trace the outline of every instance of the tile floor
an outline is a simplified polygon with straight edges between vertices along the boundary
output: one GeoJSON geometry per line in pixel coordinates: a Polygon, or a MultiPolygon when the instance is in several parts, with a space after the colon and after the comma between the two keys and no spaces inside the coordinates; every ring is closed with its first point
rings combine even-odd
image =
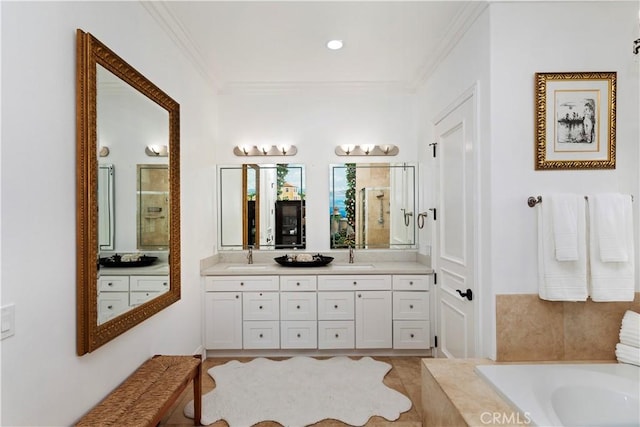
{"type": "MultiPolygon", "coordinates": [[[[365,426],[370,427],[381,427],[385,426],[402,427],[421,427],[421,370],[420,363],[421,357],[377,357],[373,359],[384,361],[391,364],[392,368],[383,380],[386,385],[404,394],[411,399],[413,405],[411,409],[403,414],[394,423],[381,417],[372,417],[365,426]]],[[[193,426],[193,420],[183,415],[183,408],[193,397],[192,386],[190,385],[178,401],[161,422],[159,426],[176,427],[182,427],[193,426]]],[[[251,360],[251,358],[207,358],[203,363],[203,380],[202,387],[204,395],[215,387],[214,381],[207,373],[208,369],[214,366],[225,363],[230,360],[235,359],[244,362],[251,360]]],[[[330,427],[347,426],[347,424],[333,420],[324,420],[312,425],[316,427],[330,427]]],[[[255,425],[255,427],[279,427],[279,423],[265,421],[255,425]]],[[[225,421],[219,421],[210,425],[214,427],[229,427],[225,421]]],[[[278,360],[283,358],[273,358],[278,360]]]]}

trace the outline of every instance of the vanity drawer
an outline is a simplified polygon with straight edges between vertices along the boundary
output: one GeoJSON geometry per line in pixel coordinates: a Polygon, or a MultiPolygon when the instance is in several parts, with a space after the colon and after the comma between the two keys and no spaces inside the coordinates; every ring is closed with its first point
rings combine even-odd
{"type": "Polygon", "coordinates": [[[216,291],[229,291],[233,292],[240,291],[277,291],[279,288],[279,281],[278,276],[207,276],[205,279],[205,288],[207,292],[216,291]]]}
{"type": "Polygon", "coordinates": [[[315,291],[317,286],[317,280],[316,276],[280,276],[280,291],[315,291]]]}
{"type": "Polygon", "coordinates": [[[401,290],[424,291],[429,291],[429,277],[425,275],[394,275],[392,281],[393,279],[393,290],[401,290]]]}
{"type": "Polygon", "coordinates": [[[342,291],[353,290],[391,290],[391,276],[385,275],[324,275],[318,277],[318,290],[342,291]]]}
{"type": "Polygon", "coordinates": [[[284,292],[280,294],[280,316],[281,320],[317,320],[317,298],[315,292],[284,292]]]}
{"type": "Polygon", "coordinates": [[[397,291],[393,293],[393,320],[429,320],[429,296],[428,292],[397,291]]]}
{"type": "Polygon", "coordinates": [[[354,292],[318,292],[318,320],[354,320],[354,292]]]}
{"type": "Polygon", "coordinates": [[[243,321],[243,349],[275,349],[279,348],[280,337],[279,336],[279,321],[243,321]]]}
{"type": "Polygon", "coordinates": [[[169,284],[169,278],[166,276],[130,276],[130,291],[154,291],[159,292],[164,291],[168,291],[170,287],[169,284]]]}
{"type": "Polygon", "coordinates": [[[354,347],[355,338],[354,321],[318,321],[318,349],[353,349],[354,347]]]}
{"type": "Polygon", "coordinates": [[[243,308],[243,320],[249,320],[253,321],[262,320],[273,320],[277,321],[279,318],[279,294],[276,292],[244,292],[242,300],[243,308]]]}
{"type": "Polygon", "coordinates": [[[316,321],[284,321],[280,323],[281,327],[281,348],[296,349],[313,349],[317,348],[317,325],[316,321]]]}
{"type": "Polygon", "coordinates": [[[102,292],[98,294],[98,323],[100,324],[110,319],[115,317],[129,309],[129,291],[125,292],[102,292]]]}
{"type": "Polygon", "coordinates": [[[426,349],[430,348],[430,322],[426,320],[402,320],[393,322],[393,349],[426,349]]]}
{"type": "Polygon", "coordinates": [[[129,302],[130,306],[136,306],[144,303],[160,295],[167,291],[143,291],[141,292],[131,292],[129,295],[129,302]]]}
{"type": "Polygon", "coordinates": [[[129,276],[101,276],[98,280],[98,292],[129,292],[129,276]]]}

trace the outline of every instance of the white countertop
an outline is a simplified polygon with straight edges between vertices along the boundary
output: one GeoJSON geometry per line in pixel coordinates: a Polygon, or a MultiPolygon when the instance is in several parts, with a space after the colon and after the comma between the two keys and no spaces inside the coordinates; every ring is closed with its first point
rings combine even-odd
{"type": "Polygon", "coordinates": [[[110,276],[108,275],[116,276],[129,275],[133,276],[135,275],[140,276],[147,275],[152,276],[156,275],[161,276],[167,276],[169,273],[169,265],[165,262],[158,262],[150,266],[132,267],[108,267],[100,266],[98,272],[98,276],[110,276]]]}
{"type": "Polygon", "coordinates": [[[274,262],[268,263],[256,263],[252,264],[242,263],[219,263],[201,270],[201,275],[205,276],[254,275],[347,275],[352,274],[365,275],[370,274],[374,275],[389,274],[433,274],[432,268],[418,262],[404,261],[381,261],[370,262],[364,261],[351,264],[340,262],[333,262],[325,266],[311,267],[286,267],[274,262]]]}

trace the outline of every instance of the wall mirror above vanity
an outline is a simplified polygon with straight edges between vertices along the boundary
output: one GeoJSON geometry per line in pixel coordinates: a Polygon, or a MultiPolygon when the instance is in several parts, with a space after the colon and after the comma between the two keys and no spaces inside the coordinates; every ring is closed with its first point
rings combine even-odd
{"type": "Polygon", "coordinates": [[[218,195],[219,204],[218,215],[220,246],[221,250],[231,250],[252,248],[269,250],[280,249],[306,249],[305,204],[306,193],[305,182],[305,167],[300,164],[247,164],[218,167],[219,182],[218,195]]]}
{"type": "Polygon", "coordinates": [[[92,351],[180,299],[180,233],[179,104],[89,33],[77,30],[77,353],[81,355],[92,351]]]}
{"type": "Polygon", "coordinates": [[[353,247],[359,249],[403,249],[414,248],[416,244],[415,216],[416,206],[416,166],[408,163],[349,163],[330,165],[330,236],[332,249],[353,247]]]}

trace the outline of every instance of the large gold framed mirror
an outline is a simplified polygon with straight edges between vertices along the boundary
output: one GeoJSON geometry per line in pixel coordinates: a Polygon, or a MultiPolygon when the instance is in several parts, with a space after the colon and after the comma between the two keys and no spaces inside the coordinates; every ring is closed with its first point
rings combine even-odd
{"type": "Polygon", "coordinates": [[[77,29],[77,92],[76,96],[77,134],[77,354],[83,355],[96,349],[180,299],[180,211],[179,104],[93,36],[77,29]],[[145,239],[153,243],[140,244],[140,229],[145,232],[145,239]],[[150,182],[157,175],[162,183],[150,182]],[[142,178],[141,171],[154,172],[142,178]],[[118,99],[110,105],[109,99],[118,99]],[[146,187],[139,185],[143,179],[146,187]]]}

